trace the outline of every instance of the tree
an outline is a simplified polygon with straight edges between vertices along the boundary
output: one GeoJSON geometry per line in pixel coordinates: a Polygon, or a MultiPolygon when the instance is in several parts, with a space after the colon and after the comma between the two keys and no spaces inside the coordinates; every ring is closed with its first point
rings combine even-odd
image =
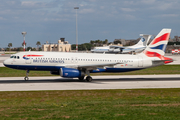
{"type": "Polygon", "coordinates": [[[115,42],[114,40],[114,44],[119,44],[117,43],[121,44],[121,41],[120,40],[116,40],[115,42]]]}
{"type": "Polygon", "coordinates": [[[93,46],[95,42],[95,41],[91,40],[90,42],[93,46]]]}
{"type": "Polygon", "coordinates": [[[38,51],[42,51],[42,48],[40,46],[38,51]]]}
{"type": "Polygon", "coordinates": [[[32,51],[36,51],[36,48],[32,48],[31,52],[32,51]]]}
{"type": "Polygon", "coordinates": [[[17,50],[18,51],[23,51],[23,48],[22,47],[18,47],[17,50]]]}
{"type": "Polygon", "coordinates": [[[72,50],[76,50],[76,44],[72,44],[71,47],[72,50]]]}
{"type": "Polygon", "coordinates": [[[108,44],[108,39],[105,39],[105,41],[103,41],[103,44],[108,44]]]}
{"type": "Polygon", "coordinates": [[[10,51],[11,46],[12,48],[12,43],[8,43],[9,51],[10,51]]]}
{"type": "Polygon", "coordinates": [[[99,40],[95,40],[96,46],[100,46],[100,44],[102,41],[98,39],[99,40]]]}
{"type": "Polygon", "coordinates": [[[37,48],[39,51],[39,45],[41,45],[40,41],[37,41],[36,46],[37,44],[37,48]]]}

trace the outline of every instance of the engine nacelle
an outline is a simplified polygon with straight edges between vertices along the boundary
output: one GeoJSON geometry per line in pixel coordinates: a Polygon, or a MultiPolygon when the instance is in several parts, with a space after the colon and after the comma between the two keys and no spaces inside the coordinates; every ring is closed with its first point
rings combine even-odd
{"type": "Polygon", "coordinates": [[[84,72],[81,71],[76,69],[70,68],[61,68],[60,71],[60,75],[61,77],[74,78],[80,77],[85,75],[84,72]]]}
{"type": "Polygon", "coordinates": [[[58,71],[51,71],[49,72],[53,75],[60,75],[60,72],[58,71]]]}

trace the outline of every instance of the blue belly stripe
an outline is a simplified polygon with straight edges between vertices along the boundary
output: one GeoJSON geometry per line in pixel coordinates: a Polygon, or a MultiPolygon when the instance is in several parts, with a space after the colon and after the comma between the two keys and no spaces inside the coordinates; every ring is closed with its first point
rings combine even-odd
{"type": "MultiPolygon", "coordinates": [[[[43,71],[53,71],[60,70],[58,69],[65,67],[63,66],[41,66],[27,65],[7,65],[5,66],[11,68],[15,69],[24,70],[28,70],[43,71]]],[[[127,72],[131,71],[140,70],[144,68],[107,68],[105,69],[99,68],[96,70],[89,71],[92,73],[107,72],[127,72]]]]}

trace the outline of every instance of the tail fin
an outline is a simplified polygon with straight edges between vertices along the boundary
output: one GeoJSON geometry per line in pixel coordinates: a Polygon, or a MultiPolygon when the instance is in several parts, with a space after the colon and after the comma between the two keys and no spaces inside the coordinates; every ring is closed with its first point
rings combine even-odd
{"type": "Polygon", "coordinates": [[[172,29],[162,29],[160,32],[153,40],[149,45],[143,52],[146,56],[151,57],[157,57],[162,60],[168,60],[163,62],[165,63],[169,63],[171,61],[168,61],[173,59],[164,57],[166,47],[170,36],[171,30],[172,29]]]}
{"type": "Polygon", "coordinates": [[[137,44],[133,45],[136,46],[142,46],[146,47],[148,42],[149,42],[150,39],[152,35],[140,34],[141,37],[142,35],[142,37],[137,44]]]}

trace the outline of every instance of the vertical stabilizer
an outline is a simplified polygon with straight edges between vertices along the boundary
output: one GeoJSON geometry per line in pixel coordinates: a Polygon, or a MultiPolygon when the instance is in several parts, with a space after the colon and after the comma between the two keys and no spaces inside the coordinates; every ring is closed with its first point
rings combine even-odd
{"type": "MultiPolygon", "coordinates": [[[[157,57],[162,60],[170,60],[170,58],[168,58],[164,57],[165,53],[165,50],[170,36],[171,30],[172,29],[162,29],[159,33],[148,46],[143,52],[143,54],[144,54],[149,57],[157,57]]],[[[168,63],[168,61],[165,61],[165,63],[168,63]]]]}
{"type": "Polygon", "coordinates": [[[141,37],[142,35],[142,37],[137,44],[136,44],[132,47],[146,47],[148,42],[149,42],[150,39],[152,35],[140,34],[141,37]]]}

